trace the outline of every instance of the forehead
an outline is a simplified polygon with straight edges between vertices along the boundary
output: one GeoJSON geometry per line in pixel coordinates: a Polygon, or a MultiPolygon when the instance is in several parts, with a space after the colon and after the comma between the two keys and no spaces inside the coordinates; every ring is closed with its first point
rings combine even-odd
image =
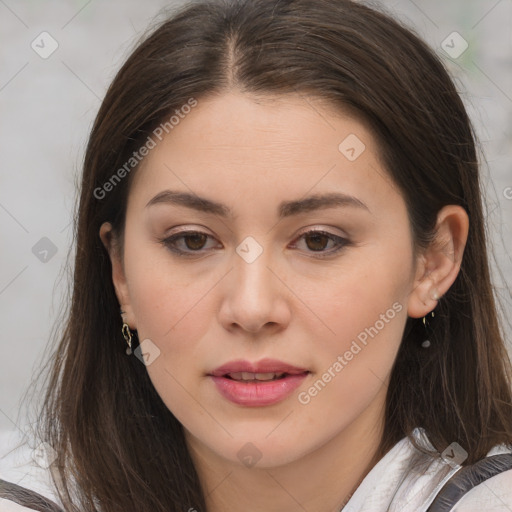
{"type": "Polygon", "coordinates": [[[249,197],[261,188],[267,197],[274,195],[282,196],[293,190],[295,195],[304,195],[310,190],[325,192],[342,185],[345,193],[353,193],[364,183],[368,192],[375,191],[382,192],[384,187],[392,185],[379,160],[379,149],[369,129],[358,119],[316,98],[297,95],[259,97],[234,92],[204,99],[198,99],[195,107],[180,117],[179,121],[148,154],[134,176],[130,196],[136,196],[137,202],[150,199],[149,194],[157,193],[165,188],[177,188],[204,195],[210,191],[223,189],[235,203],[239,197],[249,197]]]}

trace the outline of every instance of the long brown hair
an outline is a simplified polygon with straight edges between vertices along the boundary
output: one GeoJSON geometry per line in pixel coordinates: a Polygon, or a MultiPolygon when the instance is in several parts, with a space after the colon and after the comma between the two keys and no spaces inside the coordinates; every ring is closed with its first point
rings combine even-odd
{"type": "Polygon", "coordinates": [[[425,248],[432,239],[438,211],[447,204],[462,205],[470,219],[469,235],[459,275],[437,306],[429,350],[420,348],[421,320],[408,318],[387,394],[385,428],[377,459],[416,427],[424,427],[438,454],[455,440],[470,454],[463,464],[473,464],[498,443],[512,443],[511,369],[491,285],[475,140],[465,108],[441,60],[418,37],[385,14],[349,0],[203,0],[181,7],[149,34],[126,61],[109,88],[96,118],[87,147],[74,233],[76,241],[72,296],[58,345],[51,355],[46,394],[39,422],[40,435],[59,455],[53,467],[60,495],[69,510],[84,512],[166,512],[190,510],[206,511],[202,488],[185,444],[182,426],[166,407],[152,385],[144,366],[135,357],[126,357],[119,306],[112,283],[110,259],[99,237],[100,224],[109,220],[122,249],[127,198],[137,165],[101,198],[98,192],[147,140],[157,126],[192,98],[198,100],[234,89],[256,95],[307,95],[324,100],[335,109],[351,112],[369,124],[378,140],[384,165],[406,200],[415,249],[425,248]]]}

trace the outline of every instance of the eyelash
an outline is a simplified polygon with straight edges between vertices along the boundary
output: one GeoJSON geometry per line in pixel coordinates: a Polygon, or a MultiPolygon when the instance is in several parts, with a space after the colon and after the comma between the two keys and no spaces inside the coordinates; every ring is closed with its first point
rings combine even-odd
{"type": "MultiPolygon", "coordinates": [[[[212,236],[204,232],[191,230],[192,231],[184,231],[158,241],[163,245],[178,256],[192,258],[205,252],[202,249],[185,251],[178,249],[175,245],[177,240],[196,235],[205,235],[206,237],[213,238],[212,236]]],[[[324,236],[337,243],[337,248],[326,251],[308,251],[314,253],[316,258],[325,258],[333,255],[339,252],[349,245],[350,243],[348,239],[344,238],[322,230],[311,230],[301,234],[297,240],[308,235],[319,236],[317,235],[324,236]]]]}

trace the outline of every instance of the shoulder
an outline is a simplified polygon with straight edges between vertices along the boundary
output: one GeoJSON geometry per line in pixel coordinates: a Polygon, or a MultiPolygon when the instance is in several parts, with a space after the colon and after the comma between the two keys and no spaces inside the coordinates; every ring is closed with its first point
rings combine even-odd
{"type": "Polygon", "coordinates": [[[41,510],[41,506],[50,507],[46,510],[58,510],[61,505],[54,492],[52,478],[44,445],[36,443],[27,435],[18,431],[0,431],[0,512],[21,512],[37,510],[41,510]]]}
{"type": "Polygon", "coordinates": [[[496,445],[484,458],[472,465],[460,468],[453,477],[441,491],[435,501],[440,510],[444,510],[443,505],[446,500],[454,502],[453,512],[479,512],[483,510],[497,512],[512,512],[512,445],[496,445]]]}
{"type": "MultiPolygon", "coordinates": [[[[372,469],[350,500],[347,509],[351,512],[362,512],[368,510],[398,512],[424,512],[432,510],[450,510],[454,512],[512,512],[512,462],[511,458],[512,446],[500,445],[493,448],[482,461],[486,464],[477,463],[464,469],[452,459],[434,457],[427,452],[417,450],[409,438],[404,438],[372,469]],[[490,456],[500,456],[500,462],[490,456]],[[453,501],[457,496],[461,496],[458,501],[453,501]],[[447,508],[448,503],[453,503],[452,507],[447,508]],[[436,506],[432,503],[437,500],[436,506]]],[[[433,448],[422,429],[417,429],[413,434],[417,443],[430,451],[433,448]]]]}
{"type": "Polygon", "coordinates": [[[482,512],[483,510],[497,512],[508,512],[512,511],[512,468],[491,477],[477,485],[467,492],[460,500],[453,509],[453,512],[482,512]]]}
{"type": "Polygon", "coordinates": [[[21,486],[15,483],[0,479],[0,512],[6,512],[9,510],[28,510],[50,512],[63,512],[62,508],[52,501],[31,489],[21,486]]]}

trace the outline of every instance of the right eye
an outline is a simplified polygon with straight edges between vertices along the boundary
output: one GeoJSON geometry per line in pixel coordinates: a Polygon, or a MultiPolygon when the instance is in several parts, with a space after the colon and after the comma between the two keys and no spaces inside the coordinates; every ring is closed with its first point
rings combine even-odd
{"type": "Polygon", "coordinates": [[[170,236],[160,240],[161,243],[171,251],[179,256],[183,256],[185,257],[199,255],[205,252],[203,249],[209,238],[216,240],[210,235],[203,232],[190,230],[192,231],[184,231],[170,236]]]}

